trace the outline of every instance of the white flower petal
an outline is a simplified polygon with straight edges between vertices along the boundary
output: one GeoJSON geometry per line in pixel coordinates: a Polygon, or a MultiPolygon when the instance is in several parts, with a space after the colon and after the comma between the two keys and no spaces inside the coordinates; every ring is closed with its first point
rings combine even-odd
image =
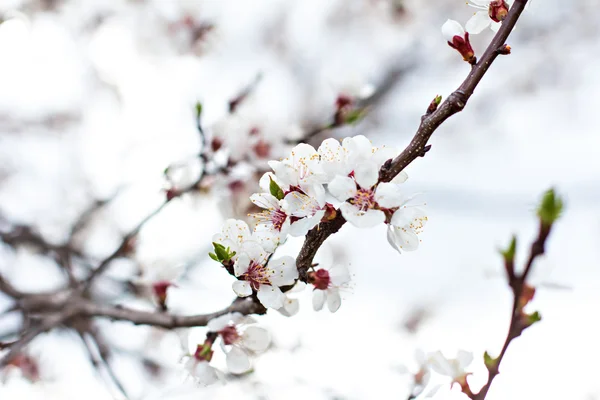
{"type": "Polygon", "coordinates": [[[254,352],[262,352],[266,350],[269,346],[271,340],[269,332],[265,329],[260,327],[255,326],[247,327],[242,335],[242,340],[243,346],[254,352]]]}
{"type": "Polygon", "coordinates": [[[315,210],[319,207],[314,200],[314,199],[302,193],[294,191],[287,194],[282,202],[282,207],[286,214],[302,218],[308,216],[312,216],[315,210]]]}
{"type": "Polygon", "coordinates": [[[380,210],[369,209],[365,213],[353,205],[348,203],[343,203],[339,208],[343,215],[346,220],[351,223],[355,226],[359,228],[368,228],[373,227],[385,221],[385,214],[380,210]]]}
{"type": "Polygon", "coordinates": [[[472,363],[473,359],[473,353],[463,350],[459,350],[457,353],[456,361],[457,359],[459,366],[460,369],[464,369],[470,365],[472,363]]]}
{"type": "Polygon", "coordinates": [[[253,235],[253,239],[257,240],[260,244],[264,251],[268,253],[273,253],[278,246],[284,242],[285,236],[282,235],[286,226],[289,226],[289,218],[284,224],[281,231],[277,231],[273,229],[271,225],[260,224],[256,226],[253,235]]]}
{"type": "Polygon", "coordinates": [[[210,385],[218,381],[218,377],[217,372],[214,368],[210,366],[208,362],[204,361],[198,361],[192,358],[191,358],[186,365],[186,367],[190,372],[191,375],[202,385],[210,385]]]}
{"type": "Polygon", "coordinates": [[[346,176],[341,176],[337,175],[328,185],[328,189],[332,196],[336,198],[341,201],[344,201],[355,196],[357,190],[355,181],[351,178],[346,176]]]}
{"type": "Polygon", "coordinates": [[[268,210],[277,210],[281,208],[279,200],[272,195],[268,193],[255,193],[250,196],[250,200],[256,205],[261,208],[268,210]]]}
{"type": "Polygon", "coordinates": [[[438,351],[430,355],[429,360],[430,365],[434,371],[440,374],[445,376],[454,377],[455,370],[452,365],[450,361],[439,351],[438,351]]]}
{"type": "Polygon", "coordinates": [[[343,265],[339,265],[334,267],[329,270],[329,274],[331,282],[334,286],[340,286],[346,284],[351,281],[351,277],[349,271],[347,267],[343,265]]]}
{"type": "Polygon", "coordinates": [[[248,269],[251,262],[251,258],[245,253],[241,253],[243,254],[240,254],[237,260],[234,265],[234,273],[236,277],[238,277],[244,274],[248,269]]]}
{"type": "Polygon", "coordinates": [[[240,297],[246,297],[251,295],[252,294],[252,290],[251,286],[248,282],[244,281],[237,280],[233,282],[232,287],[235,293],[240,297]]]}
{"type": "Polygon", "coordinates": [[[275,181],[281,188],[282,184],[278,179],[275,174],[271,172],[267,172],[262,175],[262,176],[259,181],[259,186],[264,192],[269,193],[270,193],[270,188],[271,180],[275,181]]]}
{"type": "Polygon", "coordinates": [[[294,237],[305,236],[308,232],[310,230],[319,224],[325,214],[325,210],[319,210],[311,217],[301,219],[292,223],[290,229],[289,234],[294,237]]]}
{"type": "Polygon", "coordinates": [[[329,310],[333,313],[337,311],[340,308],[341,304],[341,298],[337,289],[328,289],[327,292],[327,305],[329,310]]]}
{"type": "Polygon", "coordinates": [[[246,372],[250,370],[251,366],[250,360],[246,352],[234,345],[227,354],[226,357],[226,361],[227,367],[230,372],[234,374],[241,374],[246,372]]]}
{"type": "Polygon", "coordinates": [[[257,295],[259,300],[265,307],[269,308],[278,309],[282,307],[285,296],[278,287],[267,285],[260,285],[257,295]]]}
{"type": "Polygon", "coordinates": [[[285,298],[283,307],[281,309],[277,310],[284,315],[290,317],[296,315],[299,311],[300,306],[299,301],[298,299],[292,299],[288,297],[285,298]]]}
{"type": "Polygon", "coordinates": [[[273,272],[270,278],[270,280],[274,285],[279,286],[289,285],[293,284],[298,277],[298,271],[296,267],[296,263],[294,258],[290,256],[285,256],[278,259],[269,261],[269,267],[273,272]]]}
{"type": "Polygon", "coordinates": [[[407,178],[408,180],[408,175],[405,171],[401,171],[398,175],[391,180],[391,183],[400,184],[406,182],[407,178]]]}
{"type": "Polygon", "coordinates": [[[250,229],[246,223],[241,220],[229,219],[226,220],[222,229],[222,236],[227,239],[230,239],[239,244],[243,243],[246,240],[250,239],[251,233],[250,229]]]}
{"type": "Polygon", "coordinates": [[[225,328],[233,323],[233,317],[232,313],[227,313],[227,314],[211,319],[207,325],[208,331],[211,332],[218,332],[225,328]]]}
{"type": "Polygon", "coordinates": [[[454,36],[464,37],[465,31],[460,23],[454,20],[448,19],[442,27],[442,33],[445,39],[449,42],[453,41],[454,36]]]}
{"type": "Polygon", "coordinates": [[[409,251],[413,251],[417,249],[419,245],[419,239],[417,234],[413,230],[406,228],[398,227],[391,225],[388,228],[388,241],[394,248],[400,252],[402,250],[409,251]]]}
{"type": "Polygon", "coordinates": [[[478,11],[468,20],[465,27],[467,32],[474,34],[479,34],[489,26],[493,22],[489,16],[488,11],[478,11]]]}
{"type": "Polygon", "coordinates": [[[379,172],[379,168],[377,164],[370,160],[358,165],[355,169],[355,179],[358,184],[363,188],[367,189],[373,186],[378,182],[379,172]]]}
{"type": "Polygon", "coordinates": [[[492,23],[490,25],[491,30],[494,32],[498,32],[502,24],[501,22],[499,23],[492,21],[492,23]]]}
{"type": "Polygon", "coordinates": [[[380,168],[387,161],[394,158],[398,155],[399,151],[392,147],[382,146],[375,151],[370,159],[380,168]]]}
{"type": "Polygon", "coordinates": [[[399,185],[393,183],[389,183],[383,182],[378,185],[375,194],[375,200],[381,207],[388,208],[393,208],[401,206],[405,201],[405,197],[402,190],[399,185]]]}
{"type": "Polygon", "coordinates": [[[315,311],[319,311],[322,309],[326,299],[326,295],[325,291],[317,289],[313,291],[312,304],[313,302],[313,308],[315,311]]]}

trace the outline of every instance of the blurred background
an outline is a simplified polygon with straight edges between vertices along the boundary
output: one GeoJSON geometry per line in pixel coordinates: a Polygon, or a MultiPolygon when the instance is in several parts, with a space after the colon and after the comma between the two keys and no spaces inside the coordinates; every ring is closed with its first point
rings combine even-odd
{"type": "MultiPolygon", "coordinates": [[[[183,314],[211,312],[227,306],[232,300],[231,279],[207,257],[211,238],[227,217],[244,218],[251,209],[247,198],[269,159],[282,158],[296,140],[305,140],[316,146],[325,138],[365,134],[377,145],[404,147],[410,141],[427,106],[436,95],[448,96],[465,78],[470,67],[444,41],[439,27],[450,17],[464,24],[474,11],[462,1],[374,0],[112,0],[1,0],[0,11],[0,272],[20,290],[38,292],[58,289],[67,283],[60,257],[52,257],[47,244],[77,253],[72,266],[75,276],[84,276],[117,248],[125,235],[170,195],[185,190],[143,226],[126,256],[115,259],[93,289],[95,300],[152,310],[152,305],[131,290],[136,279],[176,267],[184,271],[168,295],[169,310],[183,314]],[[369,112],[360,122],[330,129],[340,96],[349,96],[369,112]],[[197,102],[202,104],[201,124],[205,135],[199,135],[196,117],[197,102]]],[[[600,124],[596,115],[600,85],[600,43],[596,0],[532,2],[509,39],[513,55],[499,58],[485,77],[464,112],[451,118],[433,135],[431,152],[408,167],[407,191],[419,193],[430,217],[417,252],[398,254],[387,244],[383,225],[368,232],[347,226],[328,240],[318,256],[329,263],[348,265],[354,278],[338,313],[312,311],[309,291],[300,294],[301,312],[291,319],[272,311],[258,319],[272,334],[273,346],[256,360],[254,372],[207,388],[193,386],[182,370],[179,335],[123,322],[96,321],[94,327],[110,351],[110,363],[131,399],[239,398],[244,399],[407,399],[416,367],[415,352],[441,350],[451,358],[459,348],[474,352],[471,382],[476,389],[486,381],[482,352],[498,355],[507,331],[512,299],[497,250],[518,234],[521,266],[537,228],[534,210],[542,192],[553,185],[566,199],[566,212],[553,231],[545,257],[536,264],[532,282],[538,289],[530,310],[538,310],[544,319],[512,343],[487,399],[599,399],[600,317],[596,308],[600,302],[600,124]]],[[[3,371],[0,399],[122,399],[122,393],[92,365],[79,336],[67,328],[39,336],[26,352],[36,362],[35,373],[3,371]]],[[[22,322],[16,312],[0,315],[0,341],[9,339],[22,322]]],[[[489,29],[471,40],[479,55],[494,34],[489,29]]],[[[439,391],[437,399],[464,399],[457,389],[439,391]]],[[[295,256],[302,241],[290,241],[282,251],[295,256]]],[[[0,293],[0,310],[11,305],[0,293]]],[[[191,331],[202,341],[204,331],[200,328],[191,331]]]]}

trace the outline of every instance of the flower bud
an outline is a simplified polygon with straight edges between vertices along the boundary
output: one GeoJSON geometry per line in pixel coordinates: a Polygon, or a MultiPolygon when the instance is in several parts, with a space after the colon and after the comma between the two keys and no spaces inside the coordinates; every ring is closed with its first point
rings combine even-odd
{"type": "Polygon", "coordinates": [[[500,22],[504,20],[508,14],[509,8],[508,4],[503,0],[492,0],[489,6],[489,17],[495,22],[500,22]]]}
{"type": "Polygon", "coordinates": [[[448,19],[442,27],[442,32],[450,47],[454,48],[462,55],[463,59],[471,64],[476,64],[476,58],[472,47],[469,40],[469,33],[465,31],[461,24],[456,21],[448,19]]]}

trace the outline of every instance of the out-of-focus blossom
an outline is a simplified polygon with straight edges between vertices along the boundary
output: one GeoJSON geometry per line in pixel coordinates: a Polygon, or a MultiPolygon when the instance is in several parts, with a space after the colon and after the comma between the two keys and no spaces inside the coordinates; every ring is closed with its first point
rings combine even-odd
{"type": "Polygon", "coordinates": [[[253,318],[244,316],[239,313],[229,313],[211,320],[208,325],[209,332],[217,333],[221,339],[222,348],[226,355],[227,368],[231,373],[238,374],[244,373],[251,369],[251,361],[250,357],[252,354],[265,351],[268,347],[270,343],[270,333],[265,329],[254,325],[256,322],[253,318]]]}

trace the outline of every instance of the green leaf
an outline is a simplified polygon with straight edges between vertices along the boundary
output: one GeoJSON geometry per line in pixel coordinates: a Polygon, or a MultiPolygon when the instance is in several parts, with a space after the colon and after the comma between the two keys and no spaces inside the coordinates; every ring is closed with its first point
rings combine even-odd
{"type": "Polygon", "coordinates": [[[214,242],[212,243],[214,248],[216,249],[218,248],[222,250],[225,250],[225,247],[221,244],[217,242],[214,242]]]}
{"type": "Polygon", "coordinates": [[[270,177],[270,182],[269,186],[270,192],[277,200],[282,200],[284,197],[284,193],[283,191],[275,181],[270,177]]]}
{"type": "Polygon", "coordinates": [[[439,106],[440,105],[442,100],[442,96],[441,95],[437,95],[434,100],[434,103],[439,106]]]}
{"type": "Polygon", "coordinates": [[[217,255],[213,253],[209,253],[209,257],[214,260],[218,262],[220,262],[220,261],[217,256],[217,255]]]}
{"type": "Polygon", "coordinates": [[[215,251],[219,261],[225,261],[228,259],[228,255],[227,251],[223,248],[217,247],[215,247],[215,251]]]}
{"type": "Polygon", "coordinates": [[[501,253],[505,260],[506,261],[514,261],[515,253],[516,253],[517,239],[515,235],[514,234],[509,245],[507,249],[505,250],[501,250],[501,253]]]}
{"type": "Polygon", "coordinates": [[[200,118],[202,113],[203,107],[201,103],[199,102],[197,102],[195,106],[196,113],[196,117],[199,118],[200,118]]]}
{"type": "Polygon", "coordinates": [[[529,328],[530,327],[536,323],[540,322],[542,319],[541,314],[537,311],[531,314],[524,314],[523,317],[524,321],[523,322],[524,327],[523,329],[529,328]]]}
{"type": "Polygon", "coordinates": [[[538,208],[537,213],[543,224],[552,225],[561,215],[564,207],[564,203],[561,197],[556,194],[555,190],[551,188],[544,193],[542,200],[538,208]]]}
{"type": "Polygon", "coordinates": [[[495,367],[497,362],[497,360],[490,356],[488,352],[486,351],[483,356],[484,360],[484,363],[488,369],[491,369],[495,367]]]}

